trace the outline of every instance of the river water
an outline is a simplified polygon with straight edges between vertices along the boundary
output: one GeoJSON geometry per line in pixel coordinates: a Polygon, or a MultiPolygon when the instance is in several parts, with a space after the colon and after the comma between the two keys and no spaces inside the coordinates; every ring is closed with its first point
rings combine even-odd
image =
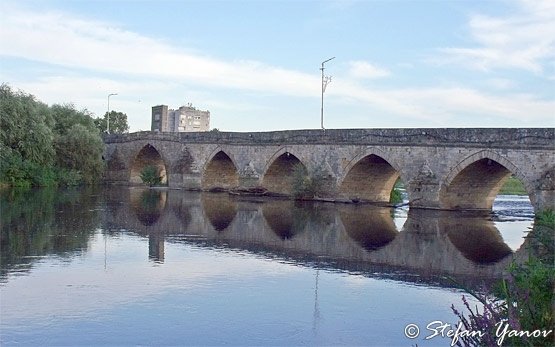
{"type": "Polygon", "coordinates": [[[35,189],[26,193],[2,192],[1,201],[0,344],[5,345],[60,346],[123,345],[225,345],[288,346],[296,345],[449,346],[451,339],[438,337],[427,339],[434,331],[425,328],[430,322],[438,321],[455,325],[458,321],[450,306],[462,308],[461,291],[454,282],[477,288],[498,278],[512,259],[524,256],[524,236],[532,225],[533,212],[528,199],[514,196],[499,196],[495,203],[493,215],[383,208],[366,205],[348,205],[325,203],[303,203],[281,200],[157,189],[109,187],[69,190],[35,189]],[[420,335],[414,339],[406,338],[404,331],[408,323],[420,326],[420,335]]]}

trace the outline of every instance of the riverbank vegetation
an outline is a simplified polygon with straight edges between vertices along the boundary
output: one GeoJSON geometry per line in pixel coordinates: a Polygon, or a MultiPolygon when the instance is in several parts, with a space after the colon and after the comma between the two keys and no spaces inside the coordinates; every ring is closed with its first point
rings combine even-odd
{"type": "Polygon", "coordinates": [[[395,183],[393,188],[390,194],[390,201],[388,201],[392,204],[399,204],[403,202],[403,195],[402,191],[406,190],[405,189],[405,186],[403,182],[402,182],[400,178],[398,178],[395,183]]]}
{"type": "Polygon", "coordinates": [[[152,165],[147,165],[140,173],[140,177],[143,182],[144,183],[150,187],[160,185],[162,181],[162,178],[161,178],[157,168],[156,167],[152,165]]]}
{"type": "Polygon", "coordinates": [[[467,313],[457,310],[453,304],[452,308],[466,331],[480,331],[484,334],[462,336],[456,345],[466,346],[553,346],[555,341],[555,314],[554,310],[555,270],[555,213],[550,210],[539,212],[536,216],[533,230],[528,234],[528,259],[523,263],[513,262],[507,270],[507,276],[501,281],[497,287],[484,294],[469,292],[483,304],[483,310],[473,309],[463,295],[463,302],[467,313]]]}
{"type": "MultiPolygon", "coordinates": [[[[102,126],[102,122],[96,122],[88,110],[78,110],[71,104],[49,106],[23,91],[16,91],[6,84],[1,84],[0,92],[0,186],[20,187],[92,184],[100,181],[104,167],[102,156],[104,145],[97,125],[102,126]]],[[[125,129],[126,124],[118,126],[125,129]]],[[[121,114],[118,119],[123,123],[121,114]]]]}
{"type": "Polygon", "coordinates": [[[499,194],[508,195],[528,195],[528,194],[524,186],[520,180],[514,176],[510,176],[504,184],[501,189],[499,193],[499,194]]]}

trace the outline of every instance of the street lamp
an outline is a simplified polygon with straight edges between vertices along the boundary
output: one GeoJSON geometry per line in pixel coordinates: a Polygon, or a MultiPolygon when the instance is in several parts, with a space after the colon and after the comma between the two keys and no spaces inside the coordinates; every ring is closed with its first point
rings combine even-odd
{"type": "Polygon", "coordinates": [[[110,97],[112,96],[119,95],[116,93],[110,93],[108,96],[108,102],[107,119],[107,134],[111,133],[110,132],[109,129],[109,122],[110,106],[110,97]]]}
{"type": "Polygon", "coordinates": [[[322,80],[321,99],[321,126],[322,130],[325,130],[324,125],[323,115],[324,113],[324,100],[323,102],[324,97],[324,93],[327,86],[331,81],[331,76],[324,76],[324,65],[325,63],[330,61],[336,57],[332,57],[332,58],[326,60],[321,63],[321,67],[320,70],[322,71],[321,76],[322,80]]]}

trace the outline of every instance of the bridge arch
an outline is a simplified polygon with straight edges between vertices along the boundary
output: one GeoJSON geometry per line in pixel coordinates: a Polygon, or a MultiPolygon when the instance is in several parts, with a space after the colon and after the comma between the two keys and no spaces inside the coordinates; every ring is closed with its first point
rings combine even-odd
{"type": "Polygon", "coordinates": [[[446,177],[440,189],[439,196],[439,200],[440,208],[446,209],[490,210],[497,195],[506,180],[512,175],[519,179],[523,184],[530,198],[534,190],[527,178],[518,167],[506,158],[491,150],[483,150],[472,155],[466,158],[456,165],[446,177]]]}
{"type": "Polygon", "coordinates": [[[133,158],[130,167],[130,174],[129,181],[133,184],[142,184],[142,180],[140,176],[142,170],[148,166],[154,166],[157,170],[158,174],[160,175],[162,184],[168,184],[168,176],[165,161],[161,153],[154,146],[148,143],[143,146],[133,158]]]}
{"type": "Polygon", "coordinates": [[[306,173],[306,167],[299,158],[299,157],[290,152],[288,148],[283,147],[274,154],[270,159],[264,171],[261,184],[265,188],[271,192],[287,195],[293,195],[293,176],[292,174],[295,168],[300,165],[306,173]]]}
{"type": "Polygon", "coordinates": [[[207,190],[220,189],[227,190],[235,188],[239,185],[239,174],[237,168],[236,162],[230,152],[225,150],[218,146],[211,154],[206,162],[203,171],[201,185],[203,189],[207,190]]]}
{"type": "Polygon", "coordinates": [[[408,183],[402,173],[398,164],[392,160],[382,151],[376,148],[372,148],[357,154],[347,165],[343,171],[344,173],[338,182],[339,192],[342,198],[353,199],[358,199],[375,202],[389,203],[391,191],[399,177],[403,182],[408,183]]]}

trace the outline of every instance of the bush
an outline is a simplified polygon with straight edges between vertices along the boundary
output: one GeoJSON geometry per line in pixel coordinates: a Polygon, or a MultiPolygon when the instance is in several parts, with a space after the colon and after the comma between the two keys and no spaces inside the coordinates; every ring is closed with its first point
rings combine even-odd
{"type": "Polygon", "coordinates": [[[388,201],[392,204],[397,204],[403,202],[403,199],[401,191],[396,187],[394,187],[391,192],[390,195],[390,201],[388,201]]]}
{"type": "Polygon", "coordinates": [[[155,166],[150,165],[146,167],[141,171],[140,175],[142,182],[150,186],[159,185],[161,182],[161,178],[158,172],[158,170],[155,166]]]}

